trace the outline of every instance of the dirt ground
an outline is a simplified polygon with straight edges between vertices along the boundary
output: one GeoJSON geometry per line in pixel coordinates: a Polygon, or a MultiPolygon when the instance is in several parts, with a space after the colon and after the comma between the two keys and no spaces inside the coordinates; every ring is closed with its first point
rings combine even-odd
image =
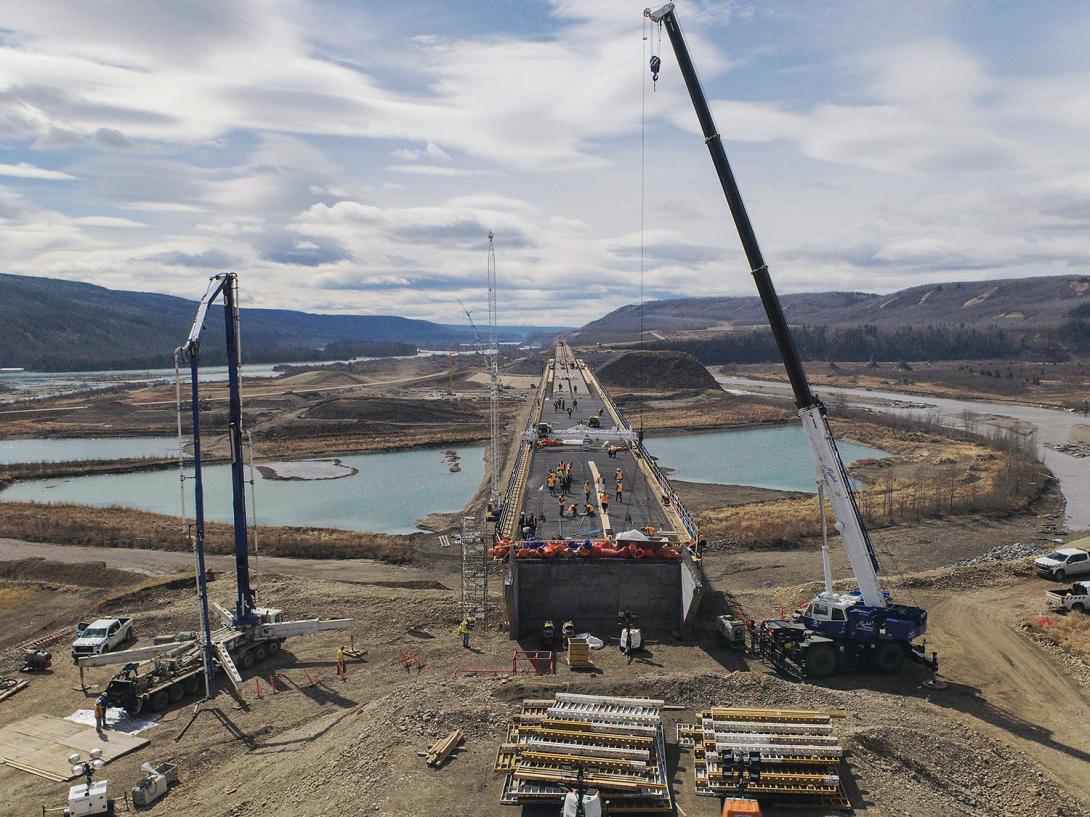
{"type": "MultiPolygon", "coordinates": [[[[821,686],[786,682],[755,661],[715,645],[704,623],[689,641],[655,642],[631,665],[611,645],[594,653],[595,674],[572,673],[561,661],[556,677],[452,677],[457,669],[509,667],[513,645],[497,625],[474,634],[472,651],[463,650],[455,635],[457,594],[449,562],[420,567],[412,576],[432,575],[442,586],[424,587],[412,580],[390,587],[375,573],[363,584],[346,575],[278,575],[267,563],[262,572],[262,602],[282,605],[290,617],[353,616],[355,644],[368,651],[364,661],[350,664],[347,682],[337,681],[331,659],[343,636],[334,632],[289,641],[283,654],[247,675],[240,696],[223,695],[187,729],[193,702],[167,712],[159,725],[144,733],[151,746],[110,764],[104,772],[115,794],[136,781],[141,762],[170,758],[180,766],[181,783],[148,814],[199,814],[211,817],[324,817],[328,815],[429,815],[442,812],[487,817],[521,813],[498,803],[501,780],[491,769],[508,720],[522,698],[546,696],[557,690],[658,697],[684,709],[667,712],[668,757],[680,814],[702,817],[718,814],[716,801],[693,795],[691,756],[674,745],[672,724],[711,704],[818,708],[846,713],[835,729],[848,749],[849,796],[860,815],[1090,815],[1084,780],[1089,751],[1090,684],[1059,655],[1030,638],[1021,625],[1041,611],[1043,582],[1030,576],[1024,561],[928,572],[902,581],[931,613],[928,646],[939,650],[945,689],[929,689],[915,668],[895,678],[852,674],[821,686]],[[431,771],[416,754],[456,727],[466,732],[466,745],[443,769],[431,771]],[[419,657],[424,669],[405,672],[401,655],[419,657]],[[267,675],[279,672],[278,694],[270,694],[267,675]],[[257,671],[265,678],[258,698],[257,671]]],[[[68,583],[88,575],[115,582],[115,570],[91,566],[56,567],[66,582],[42,582],[34,578],[55,565],[5,568],[0,588],[33,590],[19,601],[26,615],[5,621],[9,645],[98,611],[136,615],[141,637],[195,626],[196,606],[190,589],[147,588],[98,605],[103,589],[68,583]]],[[[29,688],[1,704],[5,721],[40,713],[63,716],[88,705],[62,641],[54,645],[54,673],[33,678],[29,688]]],[[[749,609],[767,609],[808,596],[814,586],[753,587],[734,553],[709,553],[705,561],[718,589],[749,609]]],[[[0,766],[0,786],[12,815],[33,815],[62,801],[67,787],[0,766]]],[[[222,572],[210,587],[211,597],[224,600],[233,594],[233,575],[222,572]]],[[[17,652],[10,647],[0,653],[0,672],[11,675],[17,652]]],[[[87,671],[91,683],[103,684],[111,672],[105,668],[87,671]]],[[[555,814],[551,808],[524,814],[555,814]]]]}

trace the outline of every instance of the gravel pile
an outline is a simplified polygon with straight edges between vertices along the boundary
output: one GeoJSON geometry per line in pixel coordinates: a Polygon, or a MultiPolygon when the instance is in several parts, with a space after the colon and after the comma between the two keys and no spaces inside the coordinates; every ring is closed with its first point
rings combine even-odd
{"type": "Polygon", "coordinates": [[[956,562],[953,566],[961,567],[999,561],[1006,561],[1041,555],[1044,549],[1037,543],[1015,543],[995,547],[977,557],[956,562]]]}

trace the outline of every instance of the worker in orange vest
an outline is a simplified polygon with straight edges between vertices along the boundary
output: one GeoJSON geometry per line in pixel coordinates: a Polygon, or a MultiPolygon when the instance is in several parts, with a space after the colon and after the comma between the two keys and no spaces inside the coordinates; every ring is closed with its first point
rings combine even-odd
{"type": "Polygon", "coordinates": [[[608,495],[603,491],[600,495],[599,499],[601,507],[603,512],[608,512],[608,507],[609,499],[608,495]]]}

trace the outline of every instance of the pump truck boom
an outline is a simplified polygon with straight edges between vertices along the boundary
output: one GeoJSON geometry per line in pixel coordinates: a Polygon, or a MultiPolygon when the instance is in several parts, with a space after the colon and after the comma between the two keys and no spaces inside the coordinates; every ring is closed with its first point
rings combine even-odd
{"type": "Polygon", "coordinates": [[[241,684],[240,668],[244,671],[278,651],[286,638],[331,630],[349,629],[352,619],[285,621],[280,609],[257,606],[255,589],[251,586],[245,492],[240,374],[240,323],[237,274],[224,273],[213,276],[199,305],[190,333],[175,355],[189,362],[191,381],[191,410],[193,445],[195,519],[193,541],[197,567],[197,586],[201,609],[203,637],[79,659],[80,668],[121,663],[125,665],[107,686],[106,693],[111,705],[122,707],[134,714],[145,708],[159,710],[199,690],[202,674],[207,698],[215,694],[215,668],[222,669],[237,690],[241,684]],[[199,388],[199,357],[201,337],[210,307],[221,295],[224,307],[228,379],[228,438],[231,457],[231,480],[236,588],[234,611],[214,603],[221,625],[213,630],[210,622],[204,556],[205,524],[201,440],[201,408],[199,388]]]}
{"type": "MultiPolygon", "coordinates": [[[[796,406],[817,465],[820,482],[828,496],[859,590],[848,594],[837,594],[828,589],[813,600],[793,622],[767,622],[753,633],[757,650],[789,673],[819,677],[867,663],[889,673],[898,670],[906,657],[937,670],[937,657],[927,658],[923,647],[912,643],[926,632],[928,614],[923,608],[890,603],[878,580],[879,562],[859,512],[850,481],[827,420],[825,406],[812,391],[731,168],[675,14],[673,3],[656,10],[645,9],[645,16],[665,28],[674,51],[753,276],[779,352],[787,372],[796,406]]],[[[662,61],[657,55],[651,58],[651,69],[656,78],[662,61]]]]}

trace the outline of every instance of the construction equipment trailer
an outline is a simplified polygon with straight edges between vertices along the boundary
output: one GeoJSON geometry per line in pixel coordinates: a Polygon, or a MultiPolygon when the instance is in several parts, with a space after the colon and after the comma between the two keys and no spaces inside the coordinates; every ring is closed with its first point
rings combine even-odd
{"type": "MultiPolygon", "coordinates": [[[[827,419],[825,406],[811,389],[752,226],[674,11],[673,2],[657,10],[645,9],[645,16],[666,29],[731,213],[773,335],[789,379],[798,412],[817,465],[819,481],[829,499],[859,590],[844,594],[834,593],[827,566],[824,590],[790,621],[770,620],[751,630],[751,648],[783,671],[794,676],[824,677],[858,667],[869,666],[884,672],[897,672],[907,658],[937,671],[937,656],[927,657],[925,646],[913,643],[927,630],[927,611],[920,607],[891,603],[878,580],[879,563],[857,505],[846,468],[839,453],[827,419]]],[[[661,67],[660,56],[652,55],[650,67],[656,81],[661,67]]]]}
{"type": "Polygon", "coordinates": [[[109,703],[135,713],[144,709],[161,710],[204,687],[207,699],[215,695],[215,669],[223,670],[237,691],[242,685],[241,673],[279,651],[285,638],[350,628],[352,619],[285,621],[281,609],[256,606],[256,592],[250,581],[248,525],[246,513],[240,373],[240,319],[238,303],[238,282],[236,273],[221,273],[211,278],[186,341],[176,352],[176,359],[185,358],[190,366],[195,516],[193,542],[196,561],[196,577],[203,631],[197,638],[173,640],[143,648],[82,658],[77,662],[81,668],[120,663],[125,665],[106,687],[109,703]],[[228,392],[228,437],[231,459],[231,480],[236,588],[234,611],[213,602],[221,623],[215,630],[211,628],[204,553],[205,525],[202,469],[199,380],[200,341],[210,306],[222,295],[227,347],[228,392]]]}

